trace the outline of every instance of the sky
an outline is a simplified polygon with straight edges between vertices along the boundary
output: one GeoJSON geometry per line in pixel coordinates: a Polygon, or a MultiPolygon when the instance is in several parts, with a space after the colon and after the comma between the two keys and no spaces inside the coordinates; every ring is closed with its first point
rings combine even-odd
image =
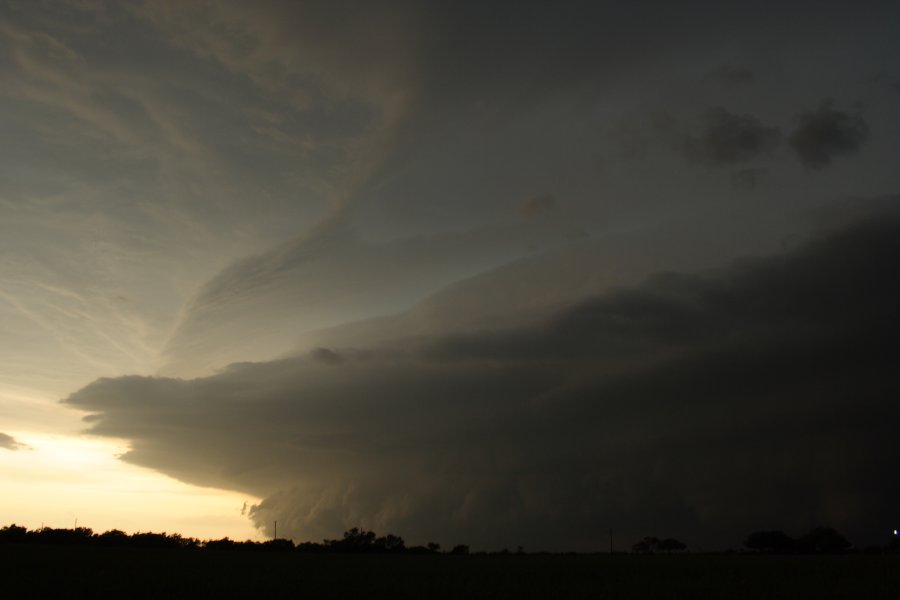
{"type": "Polygon", "coordinates": [[[351,527],[477,549],[596,550],[608,548],[608,529],[624,545],[647,535],[682,538],[694,550],[734,547],[752,530],[781,529],[797,535],[816,525],[834,526],[858,545],[882,542],[900,521],[897,358],[900,353],[900,66],[900,7],[894,2],[788,2],[773,6],[736,2],[370,2],[4,0],[0,10],[0,521],[25,525],[175,532],[209,538],[263,539],[275,533],[300,541],[335,537],[351,527]]]}

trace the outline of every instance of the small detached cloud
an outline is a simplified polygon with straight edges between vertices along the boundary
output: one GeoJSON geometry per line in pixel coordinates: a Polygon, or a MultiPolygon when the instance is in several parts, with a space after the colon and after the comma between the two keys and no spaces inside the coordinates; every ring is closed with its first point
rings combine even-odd
{"type": "Polygon", "coordinates": [[[11,450],[15,451],[16,450],[28,449],[29,447],[24,444],[19,442],[9,435],[4,433],[0,433],[0,448],[11,450]]]}
{"type": "Polygon", "coordinates": [[[796,128],[791,134],[788,141],[800,160],[806,167],[819,170],[829,166],[835,157],[856,154],[868,137],[869,129],[865,121],[858,115],[834,109],[830,103],[824,103],[820,108],[802,113],[797,118],[798,123],[796,128]]]}
{"type": "Polygon", "coordinates": [[[748,114],[738,115],[721,108],[712,108],[705,114],[703,131],[696,135],[683,135],[682,146],[686,157],[692,162],[714,167],[725,167],[747,162],[772,153],[779,144],[781,136],[777,128],[764,126],[756,117],[748,114]]]}

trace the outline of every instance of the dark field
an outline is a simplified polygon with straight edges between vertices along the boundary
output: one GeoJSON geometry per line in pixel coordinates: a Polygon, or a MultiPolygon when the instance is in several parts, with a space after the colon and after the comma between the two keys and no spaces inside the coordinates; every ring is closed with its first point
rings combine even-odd
{"type": "Polygon", "coordinates": [[[31,545],[2,545],[0,551],[3,598],[50,597],[165,597],[388,598],[643,598],[663,599],[854,598],[900,598],[900,555],[790,556],[716,555],[479,556],[423,555],[310,555],[294,553],[78,547],[46,547],[31,545]]]}

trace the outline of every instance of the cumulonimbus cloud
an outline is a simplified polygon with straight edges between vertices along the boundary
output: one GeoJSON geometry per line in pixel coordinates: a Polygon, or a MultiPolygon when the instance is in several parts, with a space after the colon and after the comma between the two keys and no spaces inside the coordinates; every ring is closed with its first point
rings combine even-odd
{"type": "Polygon", "coordinates": [[[873,539],[900,501],[900,487],[893,473],[900,451],[893,427],[900,413],[894,398],[900,390],[897,312],[900,286],[894,272],[900,256],[900,220],[892,215],[836,231],[782,255],[747,261],[701,274],[666,274],[503,329],[471,327],[418,336],[387,328],[379,339],[353,346],[352,325],[343,333],[344,344],[277,361],[235,364],[215,376],[190,380],[137,377],[98,380],[68,397],[65,404],[88,412],[91,433],[128,439],[132,450],[123,459],[199,484],[242,490],[264,498],[249,514],[265,531],[277,519],[280,534],[306,539],[334,536],[352,525],[394,532],[416,542],[435,540],[490,548],[523,544],[532,549],[591,549],[600,547],[610,525],[626,539],[649,532],[687,537],[690,544],[732,544],[751,528],[832,524],[860,544],[873,539]]]}

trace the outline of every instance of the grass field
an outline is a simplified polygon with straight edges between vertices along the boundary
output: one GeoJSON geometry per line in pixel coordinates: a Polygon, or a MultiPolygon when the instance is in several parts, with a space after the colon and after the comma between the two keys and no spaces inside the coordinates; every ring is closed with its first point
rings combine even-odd
{"type": "Polygon", "coordinates": [[[117,597],[164,598],[176,597],[331,598],[485,598],[704,599],[708,598],[749,599],[773,598],[794,599],[900,599],[900,555],[787,556],[717,555],[478,556],[422,555],[310,555],[297,553],[182,551],[130,548],[64,547],[0,544],[0,572],[2,580],[1,598],[117,597]]]}

